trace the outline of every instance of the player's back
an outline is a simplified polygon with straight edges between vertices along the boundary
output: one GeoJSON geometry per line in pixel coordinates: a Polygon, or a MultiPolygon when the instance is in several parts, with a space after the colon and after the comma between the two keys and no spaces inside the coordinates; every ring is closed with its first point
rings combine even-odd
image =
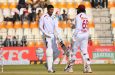
{"type": "Polygon", "coordinates": [[[76,31],[79,33],[88,32],[88,18],[86,14],[85,13],[81,13],[77,15],[76,18],[76,31]]]}

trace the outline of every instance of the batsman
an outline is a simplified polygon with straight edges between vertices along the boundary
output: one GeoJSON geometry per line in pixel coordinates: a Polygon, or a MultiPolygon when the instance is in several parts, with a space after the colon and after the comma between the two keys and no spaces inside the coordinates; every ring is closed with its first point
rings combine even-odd
{"type": "Polygon", "coordinates": [[[76,53],[78,49],[79,46],[83,60],[84,67],[83,72],[86,73],[91,73],[92,71],[90,65],[90,60],[89,55],[87,50],[88,44],[89,31],[88,26],[88,16],[86,14],[85,6],[83,5],[79,5],[77,9],[77,14],[75,20],[75,31],[73,35],[73,39],[72,37],[73,41],[72,45],[73,43],[72,48],[72,54],[71,58],[69,62],[65,68],[64,70],[67,72],[73,72],[73,68],[72,68],[76,59],[76,53]]]}
{"type": "Polygon", "coordinates": [[[45,37],[46,49],[47,47],[46,52],[46,56],[47,68],[49,73],[54,73],[55,71],[53,67],[53,61],[57,58],[60,53],[57,46],[57,45],[56,41],[57,39],[60,45],[64,51],[64,54],[68,56],[66,57],[69,57],[69,50],[64,44],[61,38],[59,37],[61,37],[59,28],[58,27],[58,20],[53,14],[54,9],[53,5],[49,5],[48,4],[47,9],[48,12],[41,17],[40,20],[39,24],[40,28],[40,29],[44,35],[43,36],[45,37]]]}
{"type": "Polygon", "coordinates": [[[41,16],[39,24],[40,29],[42,32],[45,39],[46,47],[46,62],[47,62],[46,66],[49,73],[54,73],[55,71],[53,67],[53,63],[54,61],[58,56],[60,52],[59,51],[57,47],[56,38],[54,34],[56,30],[58,33],[58,20],[53,14],[54,9],[53,5],[48,5],[47,8],[47,13],[41,16]]]}

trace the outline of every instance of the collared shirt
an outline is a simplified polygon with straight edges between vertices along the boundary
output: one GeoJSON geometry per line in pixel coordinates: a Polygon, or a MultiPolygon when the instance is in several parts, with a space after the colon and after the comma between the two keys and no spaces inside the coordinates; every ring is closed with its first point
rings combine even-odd
{"type": "Polygon", "coordinates": [[[58,26],[58,21],[56,17],[54,15],[50,16],[48,15],[50,14],[46,14],[42,15],[40,19],[39,24],[40,29],[44,34],[49,36],[50,34],[54,34],[55,28],[59,27],[58,26]]]}

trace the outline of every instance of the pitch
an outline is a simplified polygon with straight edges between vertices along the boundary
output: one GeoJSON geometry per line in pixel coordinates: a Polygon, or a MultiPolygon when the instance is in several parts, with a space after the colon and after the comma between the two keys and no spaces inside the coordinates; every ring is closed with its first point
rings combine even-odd
{"type": "Polygon", "coordinates": [[[74,72],[72,73],[68,73],[63,71],[63,70],[65,66],[66,65],[55,65],[56,73],[48,73],[45,67],[44,68],[44,64],[40,64],[36,65],[16,65],[10,66],[12,65],[8,66],[4,66],[4,72],[0,72],[0,75],[115,75],[115,64],[102,64],[98,65],[94,64],[96,65],[91,65],[92,67],[93,73],[85,73],[87,74],[83,73],[82,69],[84,67],[81,65],[75,65],[74,68],[74,72]]]}

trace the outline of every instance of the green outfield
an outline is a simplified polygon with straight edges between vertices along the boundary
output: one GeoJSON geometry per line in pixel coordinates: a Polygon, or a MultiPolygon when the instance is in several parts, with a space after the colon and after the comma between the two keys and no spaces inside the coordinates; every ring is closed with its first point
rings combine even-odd
{"type": "Polygon", "coordinates": [[[82,68],[83,68],[82,65],[75,65],[74,68],[74,72],[72,73],[68,73],[63,71],[63,67],[64,69],[65,65],[55,65],[56,73],[47,73],[47,71],[43,64],[41,65],[42,64],[38,65],[20,65],[16,66],[18,65],[14,66],[4,66],[4,72],[0,72],[0,75],[115,75],[115,65],[110,64],[104,65],[106,64],[102,65],[101,64],[99,65],[91,65],[92,67],[93,73],[89,73],[85,74],[83,73],[82,68]]]}

